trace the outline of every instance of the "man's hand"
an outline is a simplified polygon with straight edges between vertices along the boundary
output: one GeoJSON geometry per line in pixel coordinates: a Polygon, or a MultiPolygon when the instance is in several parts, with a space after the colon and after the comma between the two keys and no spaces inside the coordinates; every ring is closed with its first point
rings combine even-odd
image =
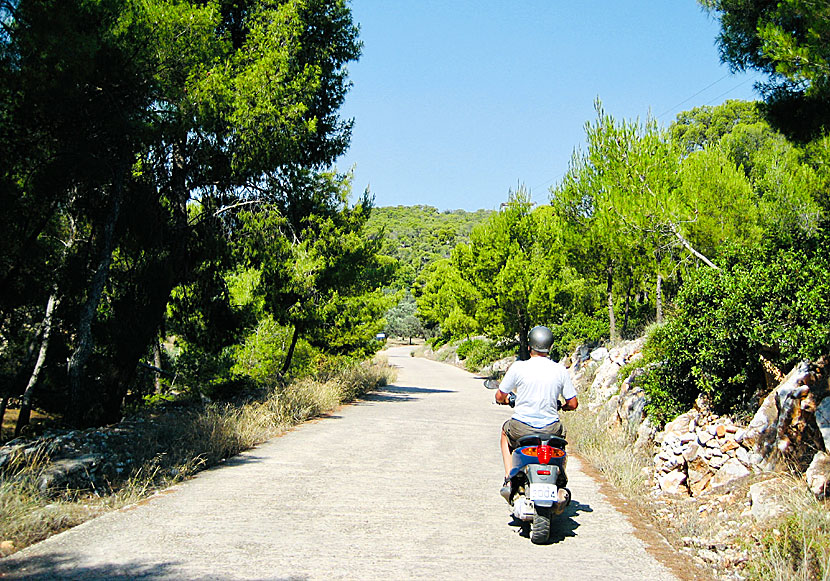
{"type": "Polygon", "coordinates": [[[567,400],[563,403],[559,402],[559,409],[563,411],[569,411],[576,410],[578,406],[578,400],[576,396],[567,400]]]}
{"type": "Polygon", "coordinates": [[[498,388],[495,393],[495,399],[497,404],[502,405],[508,405],[509,394],[503,392],[498,388]]]}

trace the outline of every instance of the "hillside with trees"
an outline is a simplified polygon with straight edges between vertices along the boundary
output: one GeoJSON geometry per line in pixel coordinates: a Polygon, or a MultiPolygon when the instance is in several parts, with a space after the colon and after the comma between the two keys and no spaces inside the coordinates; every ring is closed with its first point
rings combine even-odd
{"type": "Polygon", "coordinates": [[[441,211],[431,206],[415,205],[411,206],[379,207],[374,209],[366,227],[367,236],[383,240],[382,253],[395,259],[398,263],[398,270],[392,286],[397,289],[410,289],[416,278],[426,266],[437,260],[448,257],[453,248],[459,243],[467,241],[474,227],[482,223],[493,212],[489,210],[480,210],[469,212],[463,210],[441,211]]]}
{"type": "Polygon", "coordinates": [[[375,208],[366,226],[366,233],[369,238],[383,241],[380,252],[396,261],[397,269],[394,279],[386,290],[395,296],[396,304],[384,314],[386,336],[410,338],[431,334],[435,321],[423,321],[417,312],[414,298],[411,293],[415,281],[423,270],[439,260],[446,259],[457,244],[467,241],[473,229],[485,221],[493,212],[488,210],[469,212],[462,210],[442,211],[430,206],[417,205],[413,206],[380,207],[375,208]]]}

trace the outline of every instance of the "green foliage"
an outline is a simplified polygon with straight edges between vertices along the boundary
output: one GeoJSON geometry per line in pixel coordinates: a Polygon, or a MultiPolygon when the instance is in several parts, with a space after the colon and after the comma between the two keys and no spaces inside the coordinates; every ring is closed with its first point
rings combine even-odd
{"type": "Polygon", "coordinates": [[[372,308],[352,304],[362,292],[372,292],[384,269],[374,259],[376,246],[361,237],[369,207],[345,208],[346,182],[323,173],[347,147],[352,123],[337,116],[349,86],[345,66],[359,55],[358,29],[344,0],[235,1],[189,2],[182,0],[103,2],[97,0],[23,1],[3,4],[0,51],[0,200],[4,251],[0,260],[0,341],[11,346],[0,358],[4,389],[18,394],[34,364],[27,355],[38,342],[37,327],[51,292],[59,299],[53,338],[38,388],[44,402],[67,408],[71,422],[81,425],[116,420],[133,373],[161,332],[174,332],[181,344],[181,375],[209,385],[234,381],[232,354],[269,311],[277,321],[301,324],[307,339],[341,352],[367,349],[368,318],[379,321],[385,304],[374,296],[366,301],[372,308]],[[283,217],[282,229],[268,244],[274,258],[239,251],[248,243],[242,211],[255,208],[283,217]],[[298,241],[295,233],[316,231],[298,241]]]}
{"type": "Polygon", "coordinates": [[[425,335],[425,329],[421,320],[417,315],[417,306],[411,293],[406,293],[397,305],[387,311],[385,315],[386,323],[385,332],[388,337],[404,337],[408,338],[421,337],[425,335]]]}
{"type": "Polygon", "coordinates": [[[423,270],[437,260],[448,258],[453,248],[458,244],[467,242],[472,229],[486,220],[492,211],[482,209],[472,213],[461,210],[439,212],[435,207],[416,205],[375,208],[366,226],[367,236],[383,239],[382,253],[396,259],[401,266],[391,286],[396,289],[410,289],[423,270]]]}
{"type": "Polygon", "coordinates": [[[591,284],[582,279],[568,261],[559,218],[547,207],[534,209],[525,190],[521,188],[511,195],[509,203],[499,213],[491,215],[487,221],[473,229],[468,244],[459,244],[448,259],[437,261],[425,269],[416,281],[414,291],[420,315],[426,320],[440,324],[441,336],[433,340],[433,345],[483,332],[492,339],[512,344],[519,342],[520,350],[526,351],[527,332],[534,324],[545,324],[554,327],[574,314],[596,311],[599,294],[591,284]]]}
{"type": "MultiPolygon", "coordinates": [[[[259,321],[255,329],[239,344],[232,349],[233,364],[229,371],[235,375],[246,376],[258,384],[267,387],[277,385],[282,379],[281,370],[285,362],[292,337],[293,329],[279,325],[271,318],[267,316],[259,321]]],[[[296,347],[291,363],[290,374],[296,376],[307,375],[313,368],[315,354],[313,349],[306,341],[300,341],[296,347]]]]}
{"type": "Polygon", "coordinates": [[[688,153],[718,144],[724,136],[732,134],[741,126],[751,126],[762,121],[762,114],[757,103],[735,100],[728,100],[717,106],[703,106],[679,113],[670,128],[672,140],[684,151],[688,153]]]}
{"type": "Polygon", "coordinates": [[[457,356],[464,361],[465,367],[470,370],[475,372],[479,371],[486,366],[494,361],[512,354],[515,354],[515,350],[486,339],[478,338],[472,338],[464,341],[460,343],[456,351],[457,356]]]}
{"type": "Polygon", "coordinates": [[[718,39],[722,60],[736,70],[756,69],[769,75],[770,80],[761,87],[766,99],[765,114],[792,137],[809,141],[830,129],[830,115],[827,104],[830,94],[830,11],[826,2],[806,2],[802,0],[766,1],[748,2],[744,0],[698,0],[701,4],[720,17],[721,33],[718,39]]]}
{"type": "Polygon", "coordinates": [[[602,311],[592,315],[582,312],[577,312],[566,318],[562,323],[551,328],[554,336],[554,342],[551,349],[551,356],[556,359],[560,359],[572,353],[573,349],[579,345],[585,343],[598,344],[609,336],[609,329],[607,316],[602,311]]]}
{"type": "Polygon", "coordinates": [[[743,413],[750,411],[765,388],[765,378],[759,357],[763,356],[780,368],[787,369],[803,359],[814,359],[830,349],[830,293],[823,281],[830,275],[830,255],[826,233],[805,240],[793,247],[776,248],[769,245],[735,250],[722,270],[699,270],[684,286],[678,295],[673,318],[653,334],[646,346],[646,360],[661,363],[648,373],[643,385],[650,397],[650,413],[662,421],[689,407],[700,393],[708,394],[719,411],[743,413]]]}

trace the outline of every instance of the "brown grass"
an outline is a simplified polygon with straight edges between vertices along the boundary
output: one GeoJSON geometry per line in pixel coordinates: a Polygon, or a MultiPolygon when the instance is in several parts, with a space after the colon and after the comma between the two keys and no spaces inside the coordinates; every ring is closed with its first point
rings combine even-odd
{"type": "MultiPolygon", "coordinates": [[[[2,418],[2,429],[0,429],[0,443],[12,440],[19,413],[19,409],[7,409],[4,418],[2,418]]],[[[31,411],[30,426],[36,429],[40,428],[55,421],[54,417],[47,415],[36,410],[31,411]]]]}

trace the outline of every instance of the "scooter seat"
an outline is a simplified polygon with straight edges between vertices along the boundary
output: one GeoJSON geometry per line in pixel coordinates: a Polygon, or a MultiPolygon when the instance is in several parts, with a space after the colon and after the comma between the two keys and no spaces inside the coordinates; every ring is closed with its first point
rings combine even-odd
{"type": "Polygon", "coordinates": [[[567,446],[567,441],[561,437],[548,434],[530,434],[520,438],[517,443],[518,447],[540,445],[544,444],[558,448],[563,449],[567,446]]]}

